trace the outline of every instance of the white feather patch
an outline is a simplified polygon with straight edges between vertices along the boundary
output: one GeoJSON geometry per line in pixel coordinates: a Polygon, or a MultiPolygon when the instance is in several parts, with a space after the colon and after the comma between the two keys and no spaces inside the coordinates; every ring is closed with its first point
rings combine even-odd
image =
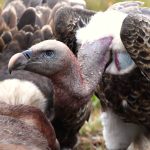
{"type": "Polygon", "coordinates": [[[91,19],[88,25],[83,28],[79,29],[76,34],[77,42],[80,44],[82,44],[88,41],[92,41],[105,37],[112,36],[113,38],[112,45],[111,43],[111,48],[115,50],[125,50],[125,49],[121,41],[120,36],[120,32],[122,24],[127,15],[127,14],[114,10],[110,10],[103,12],[99,12],[94,15],[91,19]]]}
{"type": "Polygon", "coordinates": [[[133,142],[137,135],[139,135],[142,131],[141,127],[138,126],[138,125],[130,123],[126,123],[122,121],[119,117],[110,110],[106,111],[108,112],[102,112],[101,117],[101,119],[103,127],[103,134],[105,141],[105,143],[108,149],[113,150],[123,149],[127,149],[129,145],[133,142]]]}
{"type": "Polygon", "coordinates": [[[46,103],[46,99],[42,93],[37,86],[33,83],[28,81],[24,81],[16,79],[6,79],[8,80],[1,81],[0,84],[0,101],[2,101],[12,105],[22,104],[27,105],[34,106],[44,111],[46,103]]]}

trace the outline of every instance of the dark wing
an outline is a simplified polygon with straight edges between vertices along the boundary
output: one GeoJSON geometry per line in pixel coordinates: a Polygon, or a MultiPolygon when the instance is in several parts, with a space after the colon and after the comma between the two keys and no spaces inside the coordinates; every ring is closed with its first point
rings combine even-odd
{"type": "Polygon", "coordinates": [[[120,32],[121,39],[126,49],[136,64],[148,79],[150,80],[150,17],[148,15],[150,11],[150,9],[144,9],[142,10],[146,12],[146,15],[142,14],[129,15],[124,21],[122,25],[121,34],[120,32]]]}
{"type": "Polygon", "coordinates": [[[150,112],[149,91],[150,87],[149,82],[147,78],[150,79],[150,21],[148,15],[149,17],[150,12],[148,8],[140,8],[141,12],[142,13],[136,14],[131,13],[130,15],[126,17],[122,25],[121,33],[121,39],[127,51],[138,67],[126,74],[122,75],[116,75],[106,74],[108,73],[103,74],[103,79],[101,84],[100,85],[101,89],[98,92],[101,98],[100,92],[104,92],[105,97],[101,100],[110,108],[112,108],[115,113],[122,117],[125,121],[129,122],[133,122],[137,124],[141,124],[147,127],[149,127],[150,122],[149,117],[150,112]],[[147,77],[146,79],[141,73],[141,71],[147,77]]]}
{"type": "MultiPolygon", "coordinates": [[[[124,21],[122,26],[121,33],[121,37],[122,41],[128,52],[138,67],[129,72],[123,75],[114,75],[106,73],[103,74],[103,78],[100,84],[99,83],[99,88],[96,94],[101,98],[102,104],[104,111],[109,107],[125,121],[143,125],[144,126],[149,127],[150,123],[150,109],[149,92],[150,86],[149,81],[146,79],[150,77],[149,71],[150,65],[150,52],[149,47],[150,39],[149,41],[150,31],[149,23],[150,9],[148,8],[138,8],[131,12],[126,11],[129,15],[124,21]],[[146,78],[140,73],[142,72],[148,77],[146,78]]],[[[128,9],[129,11],[129,6],[128,9]]]]}
{"type": "Polygon", "coordinates": [[[29,8],[27,9],[26,10],[23,14],[19,20],[18,24],[17,25],[18,29],[20,30],[21,29],[26,25],[30,25],[34,26],[35,25],[36,17],[36,12],[33,10],[35,9],[29,8]]]}
{"type": "Polygon", "coordinates": [[[68,7],[60,7],[60,8],[56,10],[52,16],[51,23],[52,29],[55,36],[57,40],[58,40],[65,43],[75,54],[77,51],[77,46],[76,39],[75,35],[77,30],[82,27],[83,27],[88,23],[90,19],[95,13],[94,11],[86,10],[88,9],[83,9],[68,7]]]}

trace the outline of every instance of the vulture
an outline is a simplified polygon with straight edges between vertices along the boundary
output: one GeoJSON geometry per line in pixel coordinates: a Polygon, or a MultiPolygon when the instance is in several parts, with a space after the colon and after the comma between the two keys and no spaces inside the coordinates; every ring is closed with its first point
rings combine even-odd
{"type": "MultiPolygon", "coordinates": [[[[40,28],[36,25],[35,21],[35,16],[36,16],[35,12],[31,7],[24,12],[22,16],[18,22],[18,27],[13,29],[7,28],[5,31],[3,28],[0,38],[2,42],[1,44],[0,42],[1,47],[0,60],[0,90],[1,88],[0,97],[1,101],[2,101],[8,104],[15,105],[21,104],[34,106],[38,108],[43,112],[44,112],[50,121],[53,117],[54,115],[53,100],[53,86],[50,80],[47,78],[38,74],[29,72],[27,71],[18,71],[14,72],[10,75],[8,71],[7,65],[9,60],[11,56],[18,52],[22,51],[22,49],[27,49],[32,45],[41,41],[52,38],[52,34],[50,26],[47,25],[40,28]]],[[[7,27],[4,20],[2,20],[3,22],[0,27],[2,28],[4,25],[7,27]]]]}
{"type": "MultiPolygon", "coordinates": [[[[138,136],[143,135],[149,138],[149,127],[150,123],[149,110],[149,102],[150,96],[149,90],[150,86],[149,81],[149,24],[150,8],[139,7],[143,5],[143,2],[135,1],[127,1],[125,2],[117,3],[110,7],[104,12],[98,12],[91,15],[82,17],[84,13],[82,13],[77,16],[73,14],[77,14],[78,10],[67,8],[60,8],[56,13],[54,17],[54,26],[52,29],[57,39],[58,39],[67,44],[71,49],[73,46],[73,52],[76,54],[78,50],[86,43],[90,43],[98,39],[111,37],[112,39],[110,45],[108,45],[110,52],[111,57],[109,61],[106,65],[100,81],[98,85],[99,85],[96,91],[96,95],[100,98],[102,106],[101,120],[103,125],[103,134],[105,141],[107,149],[113,149],[117,150],[122,149],[127,149],[128,147],[138,136]],[[87,23],[81,25],[80,23],[82,19],[87,20],[87,23]],[[64,24],[63,28],[60,27],[60,24],[64,24]],[[67,41],[71,39],[71,41],[67,43],[67,41]],[[69,13],[66,12],[69,10],[69,13]]],[[[94,59],[93,58],[92,54],[90,59],[94,59]]]]}
{"type": "Polygon", "coordinates": [[[103,134],[107,148],[116,150],[123,149],[127,149],[130,144],[136,139],[136,137],[144,134],[144,136],[149,136],[149,128],[150,124],[149,107],[150,106],[149,99],[149,90],[150,86],[149,79],[149,35],[150,19],[149,21],[150,9],[148,8],[140,8],[141,2],[126,2],[114,5],[105,12],[99,12],[93,16],[88,25],[80,30],[77,31],[77,37],[81,45],[88,41],[92,41],[100,38],[109,37],[113,37],[112,41],[109,46],[111,53],[111,58],[110,62],[106,66],[105,71],[99,84],[99,88],[97,90],[97,94],[100,98],[103,107],[103,111],[101,115],[101,118],[103,126],[103,134]]]}
{"type": "Polygon", "coordinates": [[[3,150],[14,150],[18,149],[23,150],[58,150],[59,146],[54,130],[52,126],[48,121],[45,116],[40,110],[36,108],[31,106],[21,105],[11,105],[4,103],[0,102],[0,129],[1,127],[0,134],[0,149],[3,150]]]}
{"type": "Polygon", "coordinates": [[[94,91],[104,70],[105,66],[109,59],[109,51],[107,45],[111,44],[112,38],[110,37],[108,38],[104,38],[90,43],[85,43],[81,48],[78,53],[78,60],[68,47],[63,43],[59,41],[55,40],[46,40],[34,45],[27,50],[17,54],[13,55],[9,61],[8,67],[10,72],[17,70],[26,70],[32,72],[34,72],[47,77],[52,81],[54,89],[54,102],[55,114],[52,124],[55,130],[57,138],[59,142],[62,149],[68,148],[72,149],[77,142],[77,135],[84,122],[88,120],[91,110],[91,98],[94,91]],[[93,58],[94,59],[90,59],[92,54],[93,58]],[[103,59],[104,55],[106,57],[103,59]]]}

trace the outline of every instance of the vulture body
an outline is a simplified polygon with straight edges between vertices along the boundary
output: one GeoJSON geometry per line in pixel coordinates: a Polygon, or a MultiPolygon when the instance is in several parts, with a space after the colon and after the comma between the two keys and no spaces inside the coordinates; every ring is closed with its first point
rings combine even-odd
{"type": "Polygon", "coordinates": [[[11,105],[4,103],[0,102],[0,128],[1,126],[0,135],[0,149],[3,150],[7,150],[11,149],[14,150],[18,149],[33,150],[49,150],[47,149],[57,150],[59,149],[59,145],[57,139],[56,141],[56,136],[54,130],[52,126],[47,120],[43,113],[38,109],[34,107],[22,105],[11,105]]]}
{"type": "Polygon", "coordinates": [[[80,30],[77,36],[81,36],[80,42],[84,44],[84,40],[89,40],[100,38],[109,37],[113,37],[112,43],[109,48],[111,49],[112,53],[112,58],[110,62],[106,67],[106,70],[103,74],[102,80],[99,84],[99,89],[97,90],[97,94],[101,99],[104,112],[102,113],[101,118],[104,128],[103,133],[107,148],[110,149],[127,149],[130,144],[135,140],[137,136],[142,135],[148,136],[149,134],[150,117],[149,116],[149,98],[149,90],[150,86],[148,78],[148,72],[149,68],[148,64],[149,60],[149,45],[148,41],[149,37],[149,18],[150,10],[147,8],[138,8],[141,2],[123,2],[123,10],[112,8],[103,13],[96,14],[91,21],[88,26],[80,30]],[[116,16],[116,23],[109,25],[116,16]],[[93,33],[96,28],[99,29],[99,33],[93,33]],[[96,21],[98,19],[102,21],[98,24],[96,21]],[[118,134],[118,137],[114,136],[118,134]],[[89,32],[86,34],[87,30],[89,32]]]}
{"type": "MultiPolygon", "coordinates": [[[[149,18],[150,12],[149,8],[145,8],[139,7],[144,3],[136,1],[136,2],[130,1],[132,2],[126,2],[118,3],[112,6],[105,12],[98,12],[92,17],[85,16],[86,20],[90,20],[88,24],[84,24],[82,29],[78,26],[70,30],[66,27],[74,26],[74,23],[65,20],[62,24],[66,23],[65,28],[63,32],[57,27],[61,21],[58,16],[55,19],[57,23],[56,25],[55,23],[54,34],[57,28],[58,40],[59,38],[59,34],[65,34],[60,37],[65,37],[62,41],[64,42],[69,39],[73,39],[71,43],[75,43],[75,48],[74,52],[76,53],[78,50],[77,48],[81,46],[85,43],[94,41],[100,38],[108,37],[112,37],[113,39],[109,48],[112,52],[110,62],[106,66],[105,71],[102,76],[102,80],[100,81],[98,89],[96,91],[97,96],[101,99],[102,107],[103,111],[101,117],[102,123],[104,127],[103,133],[107,148],[117,150],[122,149],[126,149],[130,144],[138,135],[143,134],[147,136],[149,133],[149,123],[150,119],[149,114],[149,98],[149,90],[150,86],[149,81],[149,18]],[[66,39],[66,35],[70,35],[67,37],[66,39]]],[[[75,11],[71,9],[72,13],[68,13],[67,18],[72,18],[72,20],[76,20],[76,16],[72,15],[75,11]]],[[[81,13],[78,17],[79,18],[82,17],[81,13]]],[[[57,14],[62,15],[60,14],[58,10],[57,14]]]]}
{"type": "Polygon", "coordinates": [[[105,38],[90,44],[85,44],[80,50],[78,54],[78,61],[69,48],[63,43],[55,40],[49,40],[41,42],[33,46],[28,50],[21,53],[16,54],[11,58],[9,62],[9,67],[8,65],[10,71],[15,70],[22,70],[22,69],[38,73],[47,77],[51,78],[54,88],[54,100],[55,116],[52,121],[58,140],[60,143],[61,148],[73,148],[77,141],[77,135],[84,122],[88,120],[90,114],[91,108],[91,101],[90,99],[103,71],[104,71],[104,67],[101,67],[103,63],[105,67],[105,65],[109,59],[108,47],[104,46],[111,42],[111,38],[105,38]],[[93,55],[93,60],[89,61],[90,55],[93,55]],[[99,47],[100,43],[105,44],[101,47],[99,47]],[[103,55],[106,56],[105,59],[101,59],[103,55]],[[89,51],[89,49],[93,49],[93,51],[89,51]],[[92,68],[93,64],[96,67],[92,68]],[[97,70],[100,73],[96,74],[97,70]]]}

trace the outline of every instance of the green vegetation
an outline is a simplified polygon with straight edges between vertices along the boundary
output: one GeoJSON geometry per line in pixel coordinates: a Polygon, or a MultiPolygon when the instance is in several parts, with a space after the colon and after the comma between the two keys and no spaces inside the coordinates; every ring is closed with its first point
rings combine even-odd
{"type": "Polygon", "coordinates": [[[2,6],[4,2],[4,0],[0,0],[0,6],[2,6]]]}
{"type": "MultiPolygon", "coordinates": [[[[87,8],[98,11],[99,10],[106,10],[106,8],[107,8],[113,4],[114,3],[121,2],[122,1],[126,1],[124,0],[85,0],[87,3],[87,8]]],[[[150,0],[140,0],[144,2],[145,2],[145,6],[149,6],[150,8],[150,0]]]]}

